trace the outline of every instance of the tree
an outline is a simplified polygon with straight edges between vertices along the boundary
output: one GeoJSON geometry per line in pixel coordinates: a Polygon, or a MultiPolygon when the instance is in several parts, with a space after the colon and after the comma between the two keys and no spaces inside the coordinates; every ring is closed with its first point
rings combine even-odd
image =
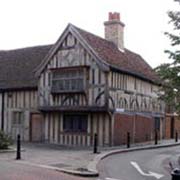
{"type": "MultiPolygon", "coordinates": [[[[172,47],[174,50],[166,50],[165,53],[169,54],[169,59],[171,59],[171,63],[163,64],[155,68],[156,72],[158,73],[160,77],[163,81],[163,89],[165,93],[162,97],[168,107],[171,107],[168,109],[172,112],[175,112],[180,113],[180,11],[170,11],[169,10],[168,15],[170,19],[169,23],[173,25],[173,33],[167,32],[165,32],[165,35],[170,39],[170,43],[172,47]]],[[[180,8],[180,0],[173,0],[177,2],[180,8]]]]}
{"type": "Polygon", "coordinates": [[[0,150],[3,149],[8,149],[11,144],[12,146],[12,141],[11,137],[7,135],[2,131],[0,129],[0,150]]]}

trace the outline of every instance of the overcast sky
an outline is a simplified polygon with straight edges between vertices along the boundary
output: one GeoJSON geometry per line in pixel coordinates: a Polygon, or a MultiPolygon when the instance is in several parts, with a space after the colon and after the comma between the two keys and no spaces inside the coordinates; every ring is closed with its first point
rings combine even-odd
{"type": "Polygon", "coordinates": [[[19,48],[40,45],[50,44],[55,42],[69,22],[77,26],[102,37],[104,37],[104,27],[103,22],[108,19],[108,12],[121,12],[121,19],[125,24],[125,47],[131,50],[142,55],[149,64],[154,67],[162,63],[167,62],[167,55],[164,54],[164,50],[169,47],[169,41],[167,37],[165,37],[163,33],[171,29],[171,25],[168,24],[167,10],[175,9],[179,6],[172,0],[116,0],[0,0],[0,49],[2,50],[19,48]]]}

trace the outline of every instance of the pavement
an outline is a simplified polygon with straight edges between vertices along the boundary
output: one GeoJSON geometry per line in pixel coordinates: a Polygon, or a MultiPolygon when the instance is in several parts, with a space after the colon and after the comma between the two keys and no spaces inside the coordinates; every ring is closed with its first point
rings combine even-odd
{"type": "MultiPolygon", "coordinates": [[[[50,169],[67,173],[75,175],[89,177],[93,177],[98,176],[97,164],[103,159],[111,155],[119,153],[134,151],[138,151],[142,150],[158,148],[174,146],[180,145],[180,141],[175,143],[175,139],[170,140],[163,140],[159,141],[157,145],[154,145],[154,142],[148,142],[144,143],[134,144],[129,148],[125,146],[108,147],[98,148],[98,154],[94,154],[92,148],[72,147],[68,147],[57,145],[27,143],[22,144],[21,160],[16,161],[21,164],[50,169]]],[[[16,151],[8,151],[8,153],[0,152],[0,160],[14,160],[16,157],[16,151]]],[[[11,147],[15,149],[15,146],[11,147]]]]}

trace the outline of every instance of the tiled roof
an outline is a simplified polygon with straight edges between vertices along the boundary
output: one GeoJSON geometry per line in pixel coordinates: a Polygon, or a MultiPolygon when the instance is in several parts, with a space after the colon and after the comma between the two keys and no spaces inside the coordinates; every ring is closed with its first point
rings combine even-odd
{"type": "MultiPolygon", "coordinates": [[[[47,45],[43,46],[39,46],[20,49],[4,51],[0,51],[0,89],[33,88],[37,87],[38,79],[35,75],[35,70],[38,66],[42,64],[45,57],[49,51],[54,45],[47,45]]],[[[111,67],[118,69],[126,73],[132,74],[150,81],[157,82],[158,78],[155,73],[152,69],[143,59],[140,55],[134,53],[127,49],[124,50],[124,52],[120,51],[113,43],[106,40],[83,30],[72,25],[86,42],[94,51],[99,58],[111,67]]]]}
{"type": "Polygon", "coordinates": [[[33,47],[14,50],[2,51],[0,51],[0,89],[28,88],[32,88],[37,87],[37,83],[38,79],[34,76],[34,72],[35,68],[39,65],[52,46],[53,45],[48,45],[44,46],[39,46],[33,47]]]}
{"type": "Polygon", "coordinates": [[[74,26],[74,27],[86,41],[93,49],[97,54],[99,58],[103,60],[111,66],[112,66],[125,72],[133,74],[151,81],[156,82],[158,81],[158,77],[152,69],[144,59],[139,55],[127,49],[124,49],[124,52],[118,49],[116,45],[115,44],[100,37],[83,30],[74,26]]]}

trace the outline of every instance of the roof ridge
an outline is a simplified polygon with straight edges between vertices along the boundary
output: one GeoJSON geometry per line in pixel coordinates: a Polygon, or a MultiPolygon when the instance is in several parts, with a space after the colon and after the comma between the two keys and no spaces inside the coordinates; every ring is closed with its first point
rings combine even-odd
{"type": "Polygon", "coordinates": [[[106,39],[102,37],[91,32],[78,27],[72,24],[71,25],[78,30],[82,31],[91,35],[93,35],[93,36],[98,38],[106,42],[107,43],[108,43],[115,46],[115,44],[113,42],[109,41],[106,39]]]}
{"type": "Polygon", "coordinates": [[[14,49],[0,50],[0,54],[2,52],[9,52],[23,50],[37,48],[46,47],[54,45],[55,44],[47,44],[45,45],[38,45],[32,46],[22,47],[15,49],[14,49]]]}
{"type": "MultiPolygon", "coordinates": [[[[116,45],[112,42],[100,36],[88,31],[78,27],[70,23],[68,23],[78,30],[82,31],[91,35],[92,35],[97,38],[102,39],[100,40],[104,41],[109,44],[112,45],[119,50],[116,45]]],[[[143,59],[141,55],[140,54],[133,51],[127,48],[124,48],[126,53],[126,51],[128,51],[133,54],[138,56],[143,59]]],[[[143,61],[145,62],[151,67],[145,60],[143,61]]]]}
{"type": "Polygon", "coordinates": [[[147,80],[154,82],[157,80],[156,74],[154,72],[151,66],[143,59],[141,55],[130,50],[126,48],[124,48],[125,52],[121,52],[116,45],[112,42],[108,41],[108,40],[101,37],[92,33],[82,29],[76,26],[72,25],[80,34],[92,48],[97,54],[99,58],[104,60],[111,66],[116,67],[121,70],[125,72],[130,72],[139,77],[145,78],[147,80]]]}
{"type": "MultiPolygon", "coordinates": [[[[69,24],[78,30],[82,31],[91,35],[93,35],[93,36],[98,38],[106,42],[107,43],[111,44],[112,45],[118,49],[119,50],[116,45],[112,42],[102,37],[91,32],[84,29],[78,27],[73,24],[69,23],[69,24]]],[[[139,56],[142,58],[142,56],[140,54],[133,51],[127,48],[123,48],[126,50],[124,51],[129,51],[129,52],[139,56]]]]}

